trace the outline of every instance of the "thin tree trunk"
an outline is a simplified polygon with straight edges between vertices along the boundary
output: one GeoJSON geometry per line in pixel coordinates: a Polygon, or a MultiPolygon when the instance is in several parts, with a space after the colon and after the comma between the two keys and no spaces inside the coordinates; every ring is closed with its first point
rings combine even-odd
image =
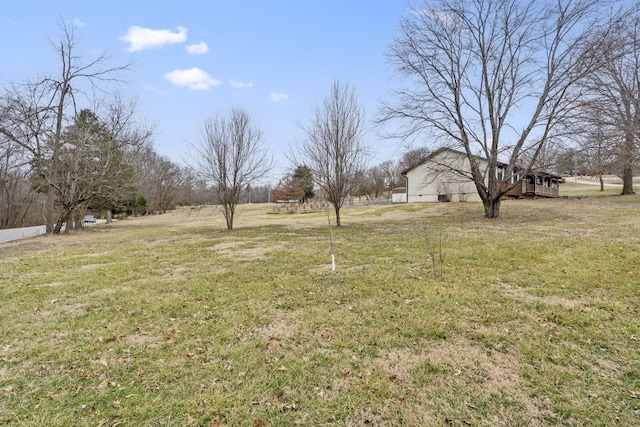
{"type": "Polygon", "coordinates": [[[599,174],[600,187],[600,191],[603,192],[604,192],[604,182],[603,175],[601,174],[599,174]]]}
{"type": "Polygon", "coordinates": [[[227,207],[225,213],[224,217],[225,216],[227,227],[228,230],[232,230],[233,228],[234,213],[235,213],[233,208],[227,207]]]}
{"type": "Polygon", "coordinates": [[[335,209],[336,217],[336,226],[339,227],[341,226],[340,215],[340,208],[336,207],[335,209]]]}

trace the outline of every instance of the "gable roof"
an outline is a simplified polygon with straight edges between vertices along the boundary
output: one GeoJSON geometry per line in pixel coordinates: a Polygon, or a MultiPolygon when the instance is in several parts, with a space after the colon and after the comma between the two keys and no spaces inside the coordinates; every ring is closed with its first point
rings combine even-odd
{"type": "MultiPolygon", "coordinates": [[[[430,154],[426,157],[419,163],[401,172],[401,176],[406,176],[406,174],[414,169],[423,165],[434,158],[445,152],[448,152],[455,155],[460,156],[467,157],[467,154],[461,151],[457,150],[447,147],[441,147],[430,154]]],[[[563,178],[561,176],[545,171],[533,169],[529,171],[529,175],[539,175],[559,179],[563,178]]],[[[477,160],[487,162],[489,159],[475,155],[471,156],[477,160]]],[[[506,167],[509,165],[503,162],[498,162],[498,166],[506,167]]],[[[518,169],[524,169],[523,167],[518,169]]],[[[517,169],[517,167],[513,169],[517,169]]]]}
{"type": "MultiPolygon", "coordinates": [[[[431,153],[427,156],[419,163],[403,171],[401,171],[401,175],[405,176],[409,172],[414,169],[425,164],[427,162],[438,156],[443,153],[446,152],[467,158],[467,154],[461,151],[455,150],[451,148],[447,147],[441,147],[431,153]]],[[[476,160],[487,161],[487,159],[475,155],[473,156],[476,160]]]]}

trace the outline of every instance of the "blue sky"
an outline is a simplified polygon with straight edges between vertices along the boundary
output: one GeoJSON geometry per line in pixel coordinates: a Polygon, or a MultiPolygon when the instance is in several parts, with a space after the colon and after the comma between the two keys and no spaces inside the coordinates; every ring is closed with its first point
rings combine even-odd
{"type": "MultiPolygon", "coordinates": [[[[23,0],[3,3],[0,15],[1,58],[0,82],[19,81],[58,69],[55,54],[49,42],[59,40],[61,20],[76,23],[81,52],[86,57],[105,51],[114,55],[111,64],[120,65],[131,60],[134,68],[125,76],[128,82],[121,90],[127,97],[137,100],[139,116],[156,125],[155,145],[158,152],[178,162],[188,158],[189,143],[199,144],[204,120],[217,113],[226,114],[234,107],[244,108],[264,134],[265,141],[278,162],[275,179],[289,164],[284,155],[291,146],[305,137],[298,124],[308,123],[313,106],[321,102],[335,79],[351,84],[356,91],[370,121],[375,117],[381,100],[389,95],[392,84],[392,71],[385,59],[384,54],[409,6],[406,0],[322,0],[154,1],[35,1],[23,0]]],[[[376,153],[372,165],[398,156],[402,149],[397,141],[385,141],[371,131],[365,139],[376,153]]]]}

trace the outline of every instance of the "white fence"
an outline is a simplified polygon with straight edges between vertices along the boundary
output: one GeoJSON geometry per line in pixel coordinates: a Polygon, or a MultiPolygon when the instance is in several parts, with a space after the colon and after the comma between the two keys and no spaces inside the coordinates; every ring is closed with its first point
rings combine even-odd
{"type": "MultiPolygon", "coordinates": [[[[30,227],[0,230],[0,243],[8,242],[41,235],[46,234],[46,228],[45,224],[40,226],[36,226],[30,227]]],[[[97,219],[92,223],[85,222],[84,227],[91,226],[98,224],[105,224],[107,220],[103,219],[97,219]]],[[[62,231],[64,231],[65,227],[63,224],[62,231]]]]}
{"type": "Polygon", "coordinates": [[[46,233],[46,228],[45,224],[40,226],[36,226],[30,227],[0,230],[0,243],[23,239],[24,238],[32,237],[42,235],[46,233]]]}

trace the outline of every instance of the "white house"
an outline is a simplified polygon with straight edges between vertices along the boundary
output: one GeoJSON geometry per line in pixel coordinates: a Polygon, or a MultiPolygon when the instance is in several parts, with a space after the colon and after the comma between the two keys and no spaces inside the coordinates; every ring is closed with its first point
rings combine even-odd
{"type": "MultiPolygon", "coordinates": [[[[482,202],[471,177],[469,161],[465,153],[444,147],[435,151],[421,163],[407,170],[403,171],[402,175],[406,178],[406,202],[444,202],[448,201],[457,202],[482,202]]],[[[560,176],[540,171],[531,171],[524,180],[521,174],[516,172],[511,178],[513,184],[522,181],[508,192],[506,196],[515,197],[558,197],[560,176]]],[[[507,165],[498,163],[497,174],[498,185],[504,178],[507,165]]],[[[481,171],[486,171],[488,167],[488,161],[480,157],[475,157],[481,171]]]]}
{"type": "MultiPolygon", "coordinates": [[[[469,201],[481,202],[474,184],[470,177],[470,167],[469,162],[465,154],[448,148],[442,148],[435,151],[420,164],[401,173],[407,179],[407,202],[469,201]],[[457,172],[467,173],[467,177],[457,172]]],[[[481,170],[487,168],[487,161],[478,159],[481,170]]]]}

